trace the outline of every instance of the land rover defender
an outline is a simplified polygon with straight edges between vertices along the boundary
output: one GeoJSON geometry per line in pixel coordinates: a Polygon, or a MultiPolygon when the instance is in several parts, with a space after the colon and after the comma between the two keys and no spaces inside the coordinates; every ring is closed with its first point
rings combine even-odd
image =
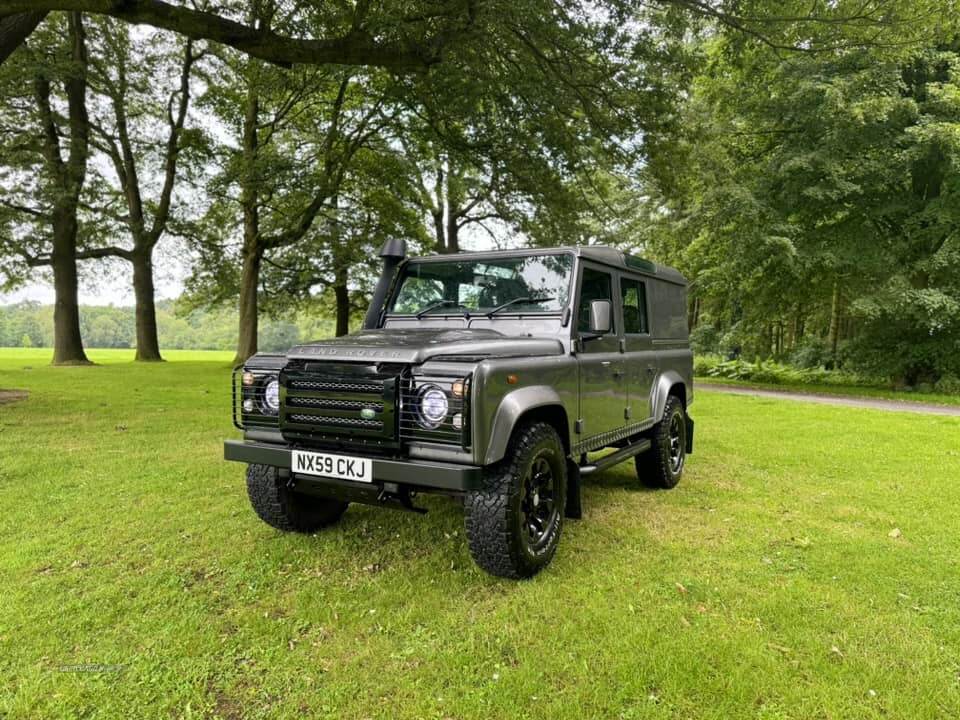
{"type": "Polygon", "coordinates": [[[234,420],[244,439],[225,441],[225,459],[247,463],[247,490],[255,513],[268,524],[285,531],[314,532],[337,521],[352,501],[421,512],[415,503],[417,494],[440,492],[463,502],[467,543],[476,564],[496,576],[529,578],[551,562],[566,518],[581,517],[581,478],[633,458],[639,482],[658,488],[674,488],[693,449],[692,358],[688,340],[685,278],[675,270],[607,247],[590,246],[455,254],[406,259],[403,241],[389,241],[382,250],[384,266],[361,331],[347,336],[299,345],[282,354],[258,353],[234,372],[234,420]]]}

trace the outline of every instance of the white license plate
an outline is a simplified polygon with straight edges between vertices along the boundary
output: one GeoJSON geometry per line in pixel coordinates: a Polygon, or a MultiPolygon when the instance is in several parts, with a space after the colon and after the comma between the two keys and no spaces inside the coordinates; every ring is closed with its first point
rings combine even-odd
{"type": "Polygon", "coordinates": [[[367,458],[327,454],[307,451],[293,450],[291,460],[291,469],[293,473],[312,475],[361,482],[372,482],[372,461],[367,458]]]}

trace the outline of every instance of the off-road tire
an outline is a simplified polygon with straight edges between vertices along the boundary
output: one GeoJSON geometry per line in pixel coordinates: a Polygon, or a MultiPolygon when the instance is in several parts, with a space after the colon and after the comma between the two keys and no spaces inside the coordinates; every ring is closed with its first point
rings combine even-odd
{"type": "Polygon", "coordinates": [[[546,422],[524,424],[515,430],[504,460],[485,470],[482,489],[468,494],[465,499],[465,530],[472,557],[482,569],[496,576],[515,579],[531,577],[549,564],[556,550],[562,531],[567,489],[566,460],[562,442],[554,427],[546,422]],[[539,540],[535,543],[530,539],[524,507],[540,507],[541,502],[553,504],[539,540]],[[539,493],[527,492],[534,468],[543,468],[543,460],[549,466],[552,486],[549,500],[539,500],[539,493]]]}
{"type": "Polygon", "coordinates": [[[294,492],[285,486],[275,467],[259,464],[249,464],[246,475],[248,495],[252,506],[258,517],[269,525],[282,531],[308,533],[313,532],[330,525],[338,521],[347,508],[349,503],[336,500],[311,496],[294,492]]]}
{"type": "Polygon", "coordinates": [[[651,449],[635,457],[635,465],[639,480],[648,487],[662,489],[670,489],[676,486],[682,477],[686,456],[687,429],[685,410],[682,400],[678,396],[670,395],[667,399],[662,418],[653,428],[650,435],[651,449]],[[675,456],[671,454],[671,441],[679,443],[679,467],[675,456]],[[679,437],[671,437],[671,426],[675,429],[679,423],[679,437]]]}

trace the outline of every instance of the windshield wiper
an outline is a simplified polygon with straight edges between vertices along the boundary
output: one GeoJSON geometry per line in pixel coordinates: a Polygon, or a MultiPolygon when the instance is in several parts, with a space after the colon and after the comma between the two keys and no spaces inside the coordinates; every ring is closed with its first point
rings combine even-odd
{"type": "Polygon", "coordinates": [[[515,304],[522,303],[544,302],[547,301],[554,300],[556,297],[538,296],[528,296],[526,297],[515,298],[500,305],[492,309],[486,313],[486,318],[491,318],[499,312],[515,304]]]}
{"type": "Polygon", "coordinates": [[[459,302],[447,299],[448,300],[442,300],[430,305],[416,313],[416,318],[419,320],[425,315],[436,309],[453,306],[464,308],[463,316],[468,319],[470,318],[470,314],[467,308],[460,303],[459,302]]]}

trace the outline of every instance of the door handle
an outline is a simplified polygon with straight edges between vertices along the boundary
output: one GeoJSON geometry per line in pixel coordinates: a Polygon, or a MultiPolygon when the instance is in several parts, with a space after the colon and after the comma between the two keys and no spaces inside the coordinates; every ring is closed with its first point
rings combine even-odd
{"type": "Polygon", "coordinates": [[[656,370],[656,366],[650,365],[648,365],[646,369],[648,375],[653,375],[656,370]]]}
{"type": "Polygon", "coordinates": [[[602,361],[601,364],[604,367],[610,366],[611,365],[611,361],[602,361]]]}
{"type": "Polygon", "coordinates": [[[625,373],[623,370],[618,370],[613,371],[613,376],[616,378],[624,377],[625,373]]]}

